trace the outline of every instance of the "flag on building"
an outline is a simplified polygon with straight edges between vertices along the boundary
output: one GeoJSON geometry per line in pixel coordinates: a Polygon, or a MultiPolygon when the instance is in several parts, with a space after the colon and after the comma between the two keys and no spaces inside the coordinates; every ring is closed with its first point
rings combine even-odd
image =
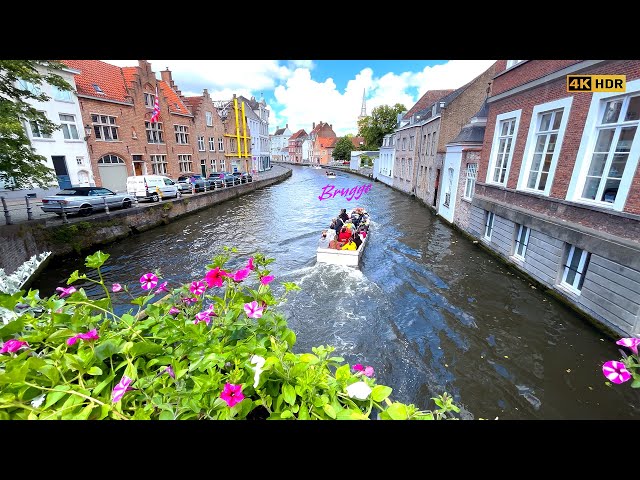
{"type": "Polygon", "coordinates": [[[153,111],[153,113],[151,117],[150,122],[153,123],[158,121],[160,111],[159,107],[158,90],[157,85],[156,83],[155,99],[153,111]]]}

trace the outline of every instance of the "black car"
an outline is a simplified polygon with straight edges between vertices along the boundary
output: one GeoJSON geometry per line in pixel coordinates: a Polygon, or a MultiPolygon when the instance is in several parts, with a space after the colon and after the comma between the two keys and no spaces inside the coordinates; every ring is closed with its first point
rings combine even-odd
{"type": "Polygon", "coordinates": [[[246,172],[239,172],[235,171],[237,172],[233,172],[233,175],[240,179],[240,183],[245,183],[252,182],[252,176],[250,173],[246,172]]]}
{"type": "Polygon", "coordinates": [[[224,179],[224,173],[222,172],[217,172],[213,173],[210,173],[207,179],[211,185],[211,188],[224,188],[225,184],[224,179]]]}
{"type": "Polygon", "coordinates": [[[195,186],[195,191],[200,192],[212,189],[212,183],[207,179],[198,174],[193,174],[195,175],[183,176],[178,177],[177,182],[180,183],[187,183],[195,186]]]}

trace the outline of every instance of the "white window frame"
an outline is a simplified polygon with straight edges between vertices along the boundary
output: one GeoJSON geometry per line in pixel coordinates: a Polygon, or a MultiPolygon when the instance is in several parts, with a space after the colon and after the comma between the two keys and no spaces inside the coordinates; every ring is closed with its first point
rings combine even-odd
{"type": "Polygon", "coordinates": [[[144,99],[145,107],[148,108],[153,109],[155,106],[155,95],[154,93],[150,93],[144,92],[144,99]]]}
{"type": "Polygon", "coordinates": [[[117,116],[105,115],[97,113],[91,113],[92,126],[94,130],[94,137],[96,141],[113,142],[120,141],[118,133],[119,126],[117,124],[117,116]],[[111,138],[106,139],[104,133],[107,128],[110,133],[111,138]],[[103,123],[102,117],[106,117],[107,121],[103,123]],[[98,138],[97,132],[100,131],[100,138],[98,138]],[[98,118],[94,121],[94,116],[98,118]]]}
{"type": "Polygon", "coordinates": [[[522,109],[507,112],[497,115],[495,125],[493,138],[491,147],[489,164],[486,177],[486,183],[496,185],[506,186],[508,182],[513,157],[517,141],[520,120],[522,109]],[[511,146],[506,163],[504,182],[494,181],[493,178],[497,158],[501,127],[502,122],[511,119],[515,119],[514,128],[512,139],[511,146]]]}
{"type": "Polygon", "coordinates": [[[80,140],[80,136],[78,130],[77,125],[75,121],[76,117],[74,114],[63,113],[59,113],[59,120],[62,128],[61,129],[63,136],[64,140],[71,141],[76,140],[80,140]],[[72,117],[72,120],[64,120],[60,117],[67,116],[72,117]],[[65,130],[68,134],[70,138],[65,138],[65,130]],[[73,134],[74,129],[75,131],[75,138],[73,134]]]}
{"type": "Polygon", "coordinates": [[[608,100],[618,97],[625,97],[640,93],[640,79],[627,82],[626,87],[626,92],[623,94],[611,92],[597,92],[593,93],[578,152],[575,165],[567,193],[566,199],[578,203],[592,205],[617,211],[623,211],[633,179],[638,166],[638,159],[640,155],[640,124],[633,139],[624,173],[621,179],[615,201],[613,203],[581,198],[591,160],[592,154],[597,138],[596,129],[602,115],[602,109],[608,100]]]}
{"type": "MultiPolygon", "coordinates": [[[[28,123],[32,139],[52,139],[52,134],[46,134],[42,133],[42,129],[38,122],[34,120],[30,120],[26,123],[28,123]]],[[[38,111],[46,117],[47,117],[46,111],[38,111]]]]}
{"type": "Polygon", "coordinates": [[[560,283],[563,287],[568,289],[579,296],[582,288],[581,281],[583,285],[590,256],[590,252],[581,249],[581,257],[576,272],[573,283],[567,283],[566,279],[570,270],[569,266],[575,254],[576,245],[571,245],[564,264],[562,279],[560,283]],[[579,289],[577,285],[581,286],[579,289]]]}
{"type": "Polygon", "coordinates": [[[212,112],[206,111],[205,112],[206,122],[206,126],[213,126],[213,119],[212,112]]]}
{"type": "MultiPolygon", "coordinates": [[[[563,99],[558,100],[538,105],[533,108],[530,125],[523,155],[522,165],[516,189],[529,192],[535,193],[540,195],[549,196],[553,182],[562,144],[566,130],[570,113],[573,97],[568,97],[563,99]],[[540,190],[533,188],[528,188],[527,185],[537,142],[539,122],[543,114],[550,111],[563,109],[560,125],[557,134],[555,150],[553,154],[544,190],[540,190]]],[[[540,168],[544,165],[544,158],[543,156],[540,168]]]]}
{"type": "Polygon", "coordinates": [[[224,145],[223,138],[221,137],[219,137],[218,142],[218,151],[220,152],[224,152],[224,145]]]}
{"type": "Polygon", "coordinates": [[[513,256],[523,261],[525,260],[526,252],[527,247],[531,230],[530,228],[523,225],[519,225],[518,231],[516,235],[514,247],[514,251],[513,256]],[[521,254],[517,252],[521,244],[523,246],[521,254]]]}
{"type": "Polygon", "coordinates": [[[202,151],[200,152],[206,151],[205,148],[205,143],[204,136],[198,136],[198,151],[202,151]]]}
{"type": "Polygon", "coordinates": [[[507,60],[506,67],[506,69],[508,69],[524,61],[525,60],[507,60]]]}
{"type": "Polygon", "coordinates": [[[495,215],[494,212],[488,211],[486,212],[485,223],[485,229],[484,233],[483,238],[488,241],[491,241],[491,238],[495,219],[495,215]]]}
{"type": "Polygon", "coordinates": [[[145,127],[147,138],[147,142],[151,144],[164,144],[163,131],[163,122],[153,122],[145,121],[145,127]]]}
{"type": "Polygon", "coordinates": [[[472,200],[474,194],[478,163],[467,163],[466,173],[465,188],[463,198],[468,200],[472,200]]]}
{"type": "Polygon", "coordinates": [[[52,89],[53,95],[54,100],[64,102],[69,102],[73,103],[72,90],[63,90],[54,85],[52,85],[52,89]]]}
{"type": "Polygon", "coordinates": [[[168,170],[167,166],[168,164],[166,159],[166,155],[162,154],[157,155],[150,155],[151,164],[152,168],[152,173],[155,175],[167,175],[168,170]]]}
{"type": "Polygon", "coordinates": [[[209,137],[209,151],[215,152],[215,137],[209,137]]]}
{"type": "Polygon", "coordinates": [[[450,207],[452,193],[453,179],[455,172],[454,168],[450,167],[447,170],[448,180],[447,185],[447,189],[445,192],[445,196],[443,204],[444,207],[450,207]]]}
{"type": "Polygon", "coordinates": [[[216,159],[212,159],[210,160],[211,168],[211,173],[216,173],[217,171],[216,163],[216,159]]]}

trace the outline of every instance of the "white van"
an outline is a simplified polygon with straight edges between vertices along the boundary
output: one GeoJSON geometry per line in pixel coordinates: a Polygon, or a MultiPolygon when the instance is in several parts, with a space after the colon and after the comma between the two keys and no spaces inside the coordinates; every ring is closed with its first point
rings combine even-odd
{"type": "Polygon", "coordinates": [[[157,202],[162,199],[169,198],[179,198],[181,195],[178,185],[168,177],[159,175],[141,175],[137,176],[131,176],[127,178],[127,194],[134,195],[139,200],[149,200],[153,202],[157,202]]]}

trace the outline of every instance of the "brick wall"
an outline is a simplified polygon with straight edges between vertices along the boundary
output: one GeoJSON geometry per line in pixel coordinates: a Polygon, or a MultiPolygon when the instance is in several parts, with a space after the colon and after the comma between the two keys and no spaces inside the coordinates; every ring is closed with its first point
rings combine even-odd
{"type": "Polygon", "coordinates": [[[491,94],[496,95],[510,89],[540,78],[574,64],[582,60],[530,60],[512,67],[509,72],[501,75],[500,74],[506,70],[506,60],[500,60],[496,62],[495,76],[497,75],[493,80],[492,85],[491,94]]]}

